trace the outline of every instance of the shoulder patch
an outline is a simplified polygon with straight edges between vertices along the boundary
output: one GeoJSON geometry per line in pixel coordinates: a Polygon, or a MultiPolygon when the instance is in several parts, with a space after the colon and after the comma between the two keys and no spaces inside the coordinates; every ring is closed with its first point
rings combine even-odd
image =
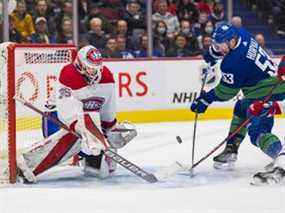
{"type": "Polygon", "coordinates": [[[103,66],[102,71],[102,77],[99,83],[103,84],[106,83],[115,83],[114,77],[112,72],[105,66],[103,66]]]}
{"type": "Polygon", "coordinates": [[[59,82],[64,85],[72,89],[73,90],[77,90],[84,87],[88,85],[86,81],[84,79],[82,75],[78,72],[73,64],[68,64],[62,68],[59,78],[59,82]]]}

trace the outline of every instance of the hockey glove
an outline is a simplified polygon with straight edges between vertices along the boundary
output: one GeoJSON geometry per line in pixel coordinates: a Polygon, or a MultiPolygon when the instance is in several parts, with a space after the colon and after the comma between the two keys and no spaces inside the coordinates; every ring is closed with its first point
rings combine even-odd
{"type": "Polygon", "coordinates": [[[278,67],[278,79],[284,81],[285,79],[285,56],[283,56],[280,63],[278,67]]]}
{"type": "Polygon", "coordinates": [[[249,115],[263,117],[271,117],[275,115],[276,114],[281,114],[281,109],[279,103],[275,101],[265,102],[258,100],[260,101],[255,101],[249,106],[249,110],[248,111],[249,115]]]}
{"type": "Polygon", "coordinates": [[[210,93],[211,92],[207,93],[204,91],[202,91],[202,92],[198,98],[192,103],[191,107],[191,111],[199,113],[204,113],[207,109],[209,105],[213,102],[212,95],[211,97],[210,93]]]}
{"type": "Polygon", "coordinates": [[[108,129],[104,129],[103,131],[105,134],[108,140],[108,141],[112,148],[119,149],[123,147],[128,143],[135,137],[137,136],[137,133],[136,129],[134,125],[128,122],[118,122],[112,127],[108,129]]]}
{"type": "Polygon", "coordinates": [[[201,65],[200,70],[201,82],[205,81],[205,87],[210,88],[212,88],[219,82],[220,78],[219,72],[217,64],[214,66],[210,66],[210,64],[207,64],[205,63],[201,65]]]}

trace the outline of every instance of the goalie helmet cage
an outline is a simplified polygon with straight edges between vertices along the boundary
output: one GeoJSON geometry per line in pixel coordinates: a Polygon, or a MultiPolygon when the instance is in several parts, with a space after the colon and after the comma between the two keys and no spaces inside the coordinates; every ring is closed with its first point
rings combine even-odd
{"type": "Polygon", "coordinates": [[[47,109],[46,104],[53,104],[54,99],[53,95],[56,80],[60,71],[63,66],[73,61],[76,55],[76,49],[74,45],[52,45],[30,44],[18,44],[8,42],[0,44],[0,49],[1,53],[0,58],[0,144],[0,182],[5,182],[16,183],[16,173],[17,165],[16,161],[18,152],[29,145],[43,139],[41,127],[41,117],[19,103],[15,103],[14,96],[16,95],[34,104],[45,112],[47,109]]]}

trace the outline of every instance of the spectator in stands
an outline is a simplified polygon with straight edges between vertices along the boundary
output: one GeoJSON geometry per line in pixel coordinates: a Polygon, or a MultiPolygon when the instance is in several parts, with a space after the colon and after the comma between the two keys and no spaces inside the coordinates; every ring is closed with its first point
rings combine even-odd
{"type": "Polygon", "coordinates": [[[73,36],[72,25],[72,21],[69,17],[65,17],[62,21],[61,29],[60,30],[57,36],[57,40],[56,38],[57,43],[69,43],[69,44],[73,43],[73,36]]]}
{"type": "MultiPolygon", "coordinates": [[[[32,15],[34,8],[34,0],[24,0],[26,5],[26,12],[32,15]]],[[[13,1],[9,0],[9,5],[11,1],[12,2],[17,0],[11,0],[13,1]]]]}
{"type": "Polygon", "coordinates": [[[179,0],[177,4],[178,6],[178,16],[180,20],[187,20],[191,22],[192,23],[197,22],[199,14],[199,12],[195,4],[190,0],[179,0]]]}
{"type": "Polygon", "coordinates": [[[121,55],[122,58],[134,58],[134,57],[129,49],[126,48],[126,38],[122,36],[118,35],[116,38],[117,45],[117,49],[121,55]]]}
{"type": "Polygon", "coordinates": [[[21,35],[17,29],[16,30],[15,21],[14,19],[10,14],[9,19],[9,41],[14,42],[15,42],[19,43],[23,41],[23,39],[21,35]]]}
{"type": "Polygon", "coordinates": [[[128,23],[124,20],[118,20],[117,23],[114,37],[119,36],[125,37],[127,41],[127,48],[130,49],[131,49],[138,46],[138,38],[134,37],[131,36],[129,31],[128,28],[128,23]]]}
{"type": "Polygon", "coordinates": [[[203,52],[204,52],[208,51],[210,46],[211,46],[212,42],[211,36],[207,35],[204,35],[202,39],[202,48],[203,52]]]}
{"type": "Polygon", "coordinates": [[[55,32],[56,30],[56,24],[54,16],[52,16],[52,14],[48,12],[48,8],[47,1],[45,0],[39,0],[37,1],[36,2],[35,9],[33,13],[33,18],[34,22],[38,17],[43,17],[47,20],[48,30],[51,32],[55,32]]]}
{"type": "Polygon", "coordinates": [[[15,27],[17,30],[21,35],[24,41],[30,41],[31,38],[30,37],[35,31],[33,22],[32,17],[30,14],[26,13],[26,5],[24,1],[18,1],[15,10],[11,13],[11,17],[13,18],[15,25],[15,27]]]}
{"type": "Polygon", "coordinates": [[[124,20],[119,20],[117,21],[116,30],[116,34],[122,36],[127,36],[128,34],[128,25],[126,21],[124,20]]]}
{"type": "Polygon", "coordinates": [[[159,6],[160,0],[155,0],[151,1],[154,3],[152,5],[153,13],[157,13],[159,10],[159,6]]]}
{"type": "Polygon", "coordinates": [[[158,12],[157,12],[154,14],[153,14],[152,18],[154,22],[163,21],[166,23],[168,30],[168,32],[167,33],[171,35],[168,35],[172,37],[174,36],[178,33],[180,29],[179,22],[177,16],[173,15],[169,12],[167,11],[168,9],[168,4],[166,0],[160,0],[159,4],[158,5],[158,12]]]}
{"type": "Polygon", "coordinates": [[[198,19],[198,22],[193,24],[192,26],[192,30],[194,34],[194,36],[198,38],[198,36],[201,36],[203,34],[205,26],[208,20],[208,16],[207,13],[203,12],[200,12],[198,19]]]}
{"type": "Polygon", "coordinates": [[[90,21],[90,30],[87,34],[88,40],[90,44],[94,46],[100,50],[102,50],[105,48],[106,40],[107,39],[105,33],[102,29],[102,20],[99,18],[92,18],[90,21]]]}
{"type": "Polygon", "coordinates": [[[243,27],[242,26],[242,21],[241,17],[238,16],[234,16],[231,21],[231,24],[236,27],[239,28],[243,27]]]}
{"type": "Polygon", "coordinates": [[[102,57],[107,58],[122,58],[122,56],[118,50],[117,52],[117,46],[116,39],[113,37],[109,37],[111,38],[108,38],[105,49],[102,52],[102,57]]]}
{"type": "Polygon", "coordinates": [[[138,1],[136,0],[129,0],[126,6],[126,11],[124,14],[123,19],[127,22],[128,26],[129,32],[135,36],[138,36],[144,32],[146,28],[145,15],[142,13],[140,5],[138,1]]]}
{"type": "Polygon", "coordinates": [[[177,15],[177,7],[176,0],[167,0],[168,6],[168,12],[169,12],[174,15],[177,15]]]}
{"type": "Polygon", "coordinates": [[[88,0],[79,0],[78,5],[78,30],[80,34],[86,33],[87,31],[85,19],[87,17],[88,13],[88,0]]]}
{"type": "Polygon", "coordinates": [[[80,22],[84,21],[85,18],[88,14],[88,0],[80,0],[78,4],[78,8],[79,20],[80,22]]]}
{"type": "Polygon", "coordinates": [[[194,56],[198,54],[195,52],[193,52],[187,48],[187,40],[185,36],[181,34],[178,34],[175,41],[175,46],[166,51],[166,56],[171,57],[181,57],[194,56]]]}
{"type": "Polygon", "coordinates": [[[198,42],[200,50],[202,47],[202,37],[204,33],[205,35],[205,28],[206,24],[208,21],[208,16],[206,12],[200,12],[199,16],[198,21],[196,24],[195,22],[193,26],[192,24],[192,31],[198,42]]]}
{"type": "Polygon", "coordinates": [[[63,1],[61,0],[54,0],[47,2],[49,3],[48,6],[49,4],[50,13],[56,18],[57,18],[62,15],[63,1]]]}
{"type": "MultiPolygon", "coordinates": [[[[141,37],[140,42],[140,46],[138,50],[134,51],[135,57],[138,58],[144,57],[148,57],[148,50],[147,52],[148,46],[148,38],[147,34],[143,34],[141,37]]],[[[162,51],[159,49],[161,48],[157,42],[155,40],[154,42],[152,54],[153,57],[162,57],[162,51]]]]}
{"type": "Polygon", "coordinates": [[[187,43],[188,49],[199,54],[201,53],[201,50],[200,50],[197,38],[195,37],[194,36],[191,31],[191,26],[189,21],[187,20],[182,20],[181,23],[181,29],[180,34],[184,35],[186,37],[187,41],[187,43]]]}
{"type": "Polygon", "coordinates": [[[156,40],[160,44],[162,51],[162,55],[165,55],[165,49],[169,48],[170,44],[170,41],[167,36],[167,26],[164,21],[158,21],[155,26],[153,31],[154,35],[153,34],[154,40],[156,40]]]}
{"type": "Polygon", "coordinates": [[[255,35],[255,38],[257,42],[269,56],[273,56],[273,52],[265,46],[265,39],[262,33],[259,33],[255,35]]]}
{"type": "Polygon", "coordinates": [[[85,18],[84,21],[86,29],[88,32],[90,29],[90,23],[91,19],[95,18],[99,18],[102,22],[102,26],[101,27],[104,32],[108,34],[111,33],[113,33],[113,27],[109,20],[104,17],[100,12],[98,5],[98,3],[91,3],[89,4],[88,5],[88,9],[89,13],[88,14],[85,18]]]}
{"type": "Polygon", "coordinates": [[[55,39],[50,39],[48,33],[47,25],[47,21],[45,17],[37,17],[37,19],[35,21],[35,25],[36,31],[35,33],[31,35],[31,42],[34,43],[43,43],[47,44],[54,43],[55,41],[55,39]]]}
{"type": "Polygon", "coordinates": [[[211,12],[211,9],[208,3],[203,0],[196,0],[196,4],[198,9],[200,12],[204,12],[208,14],[209,16],[211,12]]]}
{"type": "Polygon", "coordinates": [[[67,18],[65,17],[72,18],[73,13],[72,2],[69,0],[65,0],[63,4],[63,8],[62,12],[61,16],[62,14],[62,18],[67,18]]]}
{"type": "Polygon", "coordinates": [[[211,20],[215,26],[220,22],[221,22],[225,21],[224,12],[224,8],[222,3],[220,2],[215,2],[213,6],[213,10],[209,17],[209,20],[211,20]]]}
{"type": "Polygon", "coordinates": [[[72,2],[68,0],[65,0],[63,4],[63,6],[59,16],[55,18],[57,19],[55,20],[58,26],[57,27],[58,31],[60,31],[61,25],[62,22],[63,24],[63,19],[64,19],[68,18],[72,20],[73,10],[72,6],[72,2]]]}
{"type": "Polygon", "coordinates": [[[205,34],[210,35],[211,36],[213,32],[215,27],[214,26],[213,22],[211,21],[207,21],[205,26],[204,33],[205,34]]]}
{"type": "Polygon", "coordinates": [[[38,17],[40,16],[41,17],[45,17],[49,15],[47,12],[48,10],[48,6],[46,0],[37,0],[35,3],[35,5],[33,13],[32,12],[34,20],[38,17]]]}

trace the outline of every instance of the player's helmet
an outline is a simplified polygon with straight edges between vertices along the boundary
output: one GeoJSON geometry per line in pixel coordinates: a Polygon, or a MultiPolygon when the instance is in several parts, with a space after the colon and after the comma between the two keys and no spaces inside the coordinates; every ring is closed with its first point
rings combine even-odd
{"type": "Polygon", "coordinates": [[[214,43],[219,44],[226,42],[229,42],[231,39],[239,37],[238,29],[234,26],[230,24],[224,23],[218,26],[213,33],[212,38],[214,42],[214,43]]]}
{"type": "Polygon", "coordinates": [[[80,49],[78,52],[74,63],[79,72],[85,76],[88,80],[90,84],[98,83],[101,79],[102,71],[102,57],[100,51],[92,45],[88,45],[80,49]]]}

